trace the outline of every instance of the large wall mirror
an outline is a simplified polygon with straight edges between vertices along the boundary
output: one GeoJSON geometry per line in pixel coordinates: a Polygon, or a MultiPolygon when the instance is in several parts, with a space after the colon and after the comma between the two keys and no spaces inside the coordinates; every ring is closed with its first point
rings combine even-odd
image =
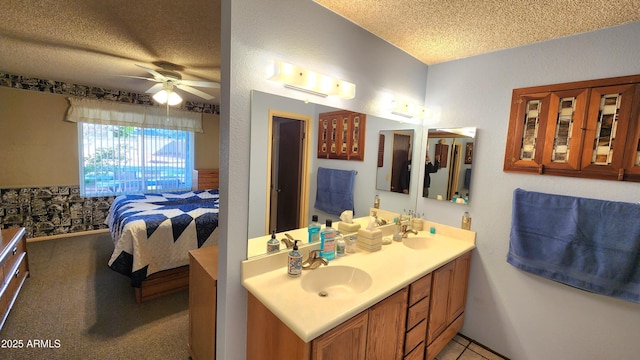
{"type": "Polygon", "coordinates": [[[461,128],[437,129],[429,129],[426,143],[425,169],[422,187],[422,196],[431,199],[454,202],[460,204],[467,204],[472,197],[471,186],[472,167],[476,133],[476,127],[465,127],[461,128]]]}
{"type": "MultiPolygon", "coordinates": [[[[421,125],[414,125],[384,118],[366,113],[366,124],[363,159],[349,160],[318,158],[318,120],[319,114],[341,110],[327,106],[253,90],[251,95],[250,176],[248,226],[248,239],[267,236],[274,225],[269,223],[270,214],[274,212],[272,200],[275,192],[279,198],[288,183],[293,182],[298,199],[283,208],[296,212],[297,216],[293,223],[285,226],[305,227],[314,214],[319,215],[319,220],[323,225],[326,219],[339,220],[339,215],[325,213],[315,209],[318,167],[342,170],[352,170],[356,172],[353,191],[354,207],[354,217],[367,216],[377,193],[381,200],[381,208],[395,212],[401,212],[405,209],[414,209],[421,192],[419,174],[418,170],[411,172],[409,182],[411,187],[408,195],[401,192],[376,191],[378,139],[381,131],[411,133],[412,141],[410,158],[417,159],[423,146],[422,141],[424,133],[421,125]],[[295,151],[307,160],[302,165],[293,167],[288,165],[275,171],[274,164],[286,161],[278,154],[289,154],[295,151]],[[290,139],[292,135],[304,133],[304,141],[300,143],[286,144],[271,139],[290,139]]],[[[247,257],[265,254],[266,248],[266,240],[254,246],[249,242],[247,257]]]]}
{"type": "Polygon", "coordinates": [[[379,132],[377,160],[376,189],[386,191],[409,194],[411,187],[410,181],[412,153],[415,134],[414,129],[400,129],[396,130],[383,130],[379,132]]]}

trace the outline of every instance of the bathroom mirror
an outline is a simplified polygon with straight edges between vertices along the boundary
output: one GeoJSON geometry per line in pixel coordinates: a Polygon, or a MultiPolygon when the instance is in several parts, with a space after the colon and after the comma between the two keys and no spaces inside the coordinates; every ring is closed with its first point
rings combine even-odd
{"type": "MultiPolygon", "coordinates": [[[[315,209],[318,167],[342,170],[352,170],[356,172],[353,191],[354,205],[354,217],[367,216],[374,202],[375,195],[379,193],[382,209],[400,213],[407,209],[414,209],[421,193],[419,171],[412,171],[410,180],[411,188],[409,194],[380,191],[376,191],[377,159],[378,143],[380,131],[408,131],[413,133],[412,158],[417,159],[422,148],[422,138],[425,134],[421,126],[404,123],[366,113],[365,139],[363,144],[364,156],[362,160],[343,160],[322,158],[318,158],[318,116],[322,113],[341,110],[332,107],[263,92],[251,90],[250,176],[248,226],[248,240],[269,235],[270,230],[269,217],[272,207],[271,202],[272,194],[280,189],[274,180],[275,175],[287,181],[300,179],[299,201],[287,208],[294,208],[299,216],[293,221],[306,226],[312,215],[318,214],[320,223],[324,224],[326,219],[339,220],[339,215],[325,213],[315,209]],[[306,141],[294,147],[308,161],[295,171],[288,167],[279,175],[272,170],[273,159],[278,159],[276,154],[292,152],[279,150],[270,139],[277,137],[278,127],[299,122],[300,126],[293,125],[293,131],[297,134],[304,128],[306,141]]],[[[262,255],[266,252],[266,240],[253,245],[249,242],[247,257],[262,255]]]]}
{"type": "Polygon", "coordinates": [[[460,204],[468,204],[472,196],[471,187],[471,180],[476,131],[476,127],[461,127],[463,128],[429,129],[426,143],[425,170],[422,182],[422,196],[430,199],[453,202],[460,204]]]}
{"type": "Polygon", "coordinates": [[[377,160],[376,189],[386,191],[409,194],[411,188],[410,179],[413,144],[415,133],[413,129],[399,129],[395,130],[383,130],[379,132],[377,160]]]}

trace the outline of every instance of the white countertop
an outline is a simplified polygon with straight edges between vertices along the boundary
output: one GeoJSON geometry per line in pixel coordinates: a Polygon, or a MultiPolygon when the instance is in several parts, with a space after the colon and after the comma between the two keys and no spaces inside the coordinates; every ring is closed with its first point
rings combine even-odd
{"type": "Polygon", "coordinates": [[[425,275],[465,253],[475,248],[475,232],[425,221],[425,230],[408,237],[431,237],[428,249],[414,250],[399,242],[383,246],[381,250],[376,252],[367,252],[359,248],[355,254],[348,254],[330,261],[328,267],[340,265],[356,267],[365,271],[372,277],[372,285],[362,293],[346,298],[321,297],[317,294],[308,292],[302,289],[301,282],[304,277],[315,270],[305,270],[300,277],[292,278],[287,275],[286,262],[286,250],[279,254],[250,259],[243,262],[243,286],[304,341],[308,342],[347,320],[425,275]],[[433,226],[437,229],[436,235],[430,235],[428,229],[433,226]],[[281,266],[273,267],[274,261],[281,262],[281,266]],[[263,266],[264,271],[255,271],[263,266]]]}

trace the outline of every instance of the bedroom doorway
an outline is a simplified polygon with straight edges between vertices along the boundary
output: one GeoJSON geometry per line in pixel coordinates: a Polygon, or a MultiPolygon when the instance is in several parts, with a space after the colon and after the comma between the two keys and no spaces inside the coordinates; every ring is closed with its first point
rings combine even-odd
{"type": "Polygon", "coordinates": [[[282,232],[307,226],[309,189],[309,165],[310,143],[305,135],[310,133],[312,118],[304,115],[274,111],[270,111],[269,118],[269,127],[271,143],[268,156],[270,164],[267,182],[268,190],[267,213],[267,234],[273,231],[282,232]]]}

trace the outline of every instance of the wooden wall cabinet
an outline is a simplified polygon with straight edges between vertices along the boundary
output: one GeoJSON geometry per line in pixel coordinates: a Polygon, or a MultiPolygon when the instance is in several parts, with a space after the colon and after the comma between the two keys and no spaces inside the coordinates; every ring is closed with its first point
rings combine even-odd
{"type": "Polygon", "coordinates": [[[0,237],[0,330],[4,324],[12,307],[15,302],[24,283],[29,274],[29,269],[26,244],[25,228],[11,228],[0,231],[0,237]]]}
{"type": "Polygon", "coordinates": [[[365,130],[366,124],[366,114],[340,110],[340,111],[328,112],[319,114],[318,141],[318,146],[317,157],[320,158],[364,161],[365,130]]]}
{"type": "Polygon", "coordinates": [[[218,253],[218,246],[211,246],[189,251],[189,257],[190,261],[189,284],[189,352],[191,359],[195,360],[204,359],[215,359],[216,314],[217,275],[218,253]]]}
{"type": "Polygon", "coordinates": [[[507,142],[503,169],[507,172],[517,172],[640,182],[640,75],[628,76],[517,89],[513,90],[507,142]]]}

